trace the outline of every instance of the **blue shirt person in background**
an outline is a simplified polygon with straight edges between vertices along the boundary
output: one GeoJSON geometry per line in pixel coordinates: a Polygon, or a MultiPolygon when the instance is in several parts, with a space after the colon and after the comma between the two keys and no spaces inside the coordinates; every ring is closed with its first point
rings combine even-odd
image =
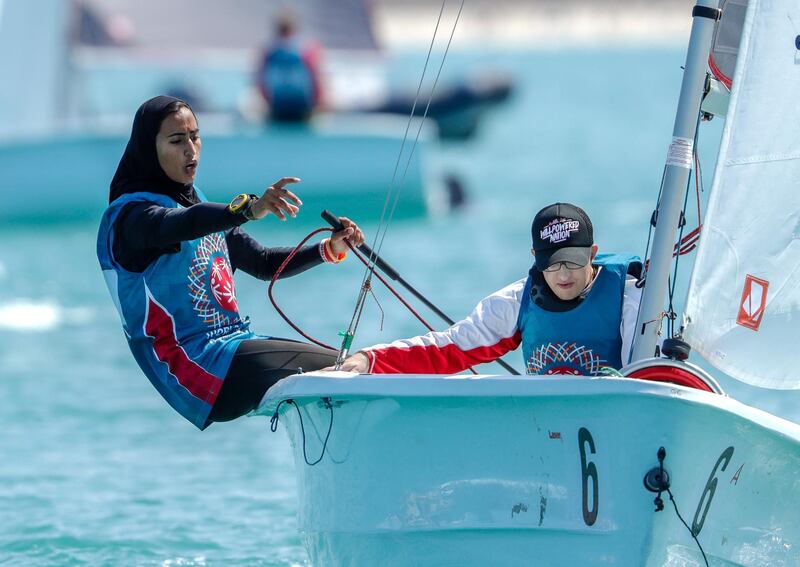
{"type": "MultiPolygon", "coordinates": [[[[133,356],[148,379],[172,407],[201,430],[214,421],[229,421],[254,409],[270,386],[285,375],[322,368],[334,362],[337,352],[296,341],[259,336],[249,330],[249,319],[240,317],[233,278],[237,269],[263,280],[270,280],[292,249],[263,247],[244,231],[241,226],[272,214],[283,220],[296,216],[303,202],[285,186],[301,180],[287,176],[267,188],[262,195],[237,195],[229,205],[207,202],[193,183],[200,161],[202,143],[195,114],[186,102],[172,97],[159,96],[142,103],[134,119],[131,136],[110,186],[109,205],[101,219],[96,252],[133,356]]],[[[364,236],[354,222],[342,217],[343,229],[317,245],[302,248],[282,272],[288,277],[325,262],[337,263],[345,257],[348,242],[359,246],[364,236]]]]}
{"type": "Polygon", "coordinates": [[[298,37],[294,18],[288,13],[284,13],[278,19],[276,26],[276,38],[266,49],[257,71],[256,82],[259,92],[270,107],[270,118],[275,121],[303,121],[308,119],[314,110],[322,104],[322,93],[319,68],[320,52],[319,45],[313,42],[305,41],[298,37]]]}

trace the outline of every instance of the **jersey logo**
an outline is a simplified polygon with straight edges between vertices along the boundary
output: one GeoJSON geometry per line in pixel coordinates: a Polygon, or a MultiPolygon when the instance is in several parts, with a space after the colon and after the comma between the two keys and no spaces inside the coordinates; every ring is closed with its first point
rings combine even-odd
{"type": "Polygon", "coordinates": [[[227,247],[224,237],[221,233],[215,233],[201,238],[189,271],[189,283],[188,287],[194,310],[203,322],[216,328],[230,325],[238,320],[238,308],[231,268],[228,259],[227,247]]]}
{"type": "Polygon", "coordinates": [[[765,280],[749,275],[746,276],[736,322],[740,325],[758,332],[765,310],[767,294],[769,282],[765,280]]]}
{"type": "Polygon", "coordinates": [[[234,286],[231,269],[225,256],[218,255],[213,257],[210,279],[210,285],[213,296],[217,303],[224,309],[228,311],[238,311],[238,306],[235,294],[234,286]]]}
{"type": "Polygon", "coordinates": [[[527,365],[527,373],[533,375],[546,375],[561,374],[583,376],[596,375],[605,364],[601,357],[585,346],[574,343],[548,343],[540,345],[534,349],[527,365]]]}

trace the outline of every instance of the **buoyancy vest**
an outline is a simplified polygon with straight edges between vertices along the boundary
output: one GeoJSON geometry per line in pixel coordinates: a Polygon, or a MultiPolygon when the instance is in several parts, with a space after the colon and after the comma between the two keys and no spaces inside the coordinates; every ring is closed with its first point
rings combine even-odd
{"type": "Polygon", "coordinates": [[[620,331],[625,284],[629,265],[640,260],[634,256],[618,254],[603,254],[596,257],[592,264],[601,268],[591,288],[584,299],[571,310],[558,312],[545,310],[532,300],[533,280],[529,275],[522,297],[518,325],[522,338],[522,350],[527,373],[539,375],[548,374],[597,375],[603,367],[622,368],[622,339],[620,331]]]}
{"type": "Polygon", "coordinates": [[[140,192],[123,195],[110,204],[102,218],[97,239],[97,255],[112,299],[120,315],[128,344],[139,366],[157,390],[174,409],[200,429],[207,427],[209,414],[217,397],[236,350],[241,341],[255,336],[249,329],[249,321],[240,319],[235,293],[231,267],[224,233],[219,232],[181,243],[179,252],[161,255],[142,272],[129,272],[116,262],[113,256],[114,224],[124,206],[131,202],[144,201],[171,208],[180,206],[175,200],[160,194],[140,192]]]}
{"type": "Polygon", "coordinates": [[[285,40],[276,43],[266,58],[263,73],[264,86],[270,103],[272,117],[277,120],[297,120],[305,118],[313,109],[315,93],[312,71],[304,58],[300,42],[296,40],[285,40]]]}

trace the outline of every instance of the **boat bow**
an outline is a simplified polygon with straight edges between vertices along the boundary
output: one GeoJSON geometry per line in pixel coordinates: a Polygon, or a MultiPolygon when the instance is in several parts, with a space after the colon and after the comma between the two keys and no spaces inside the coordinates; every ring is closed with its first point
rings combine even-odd
{"type": "Polygon", "coordinates": [[[794,472],[800,467],[800,426],[720,395],[667,384],[619,378],[477,376],[365,376],[330,372],[287,377],[269,391],[257,413],[278,416],[294,447],[299,497],[299,524],[314,565],[508,565],[521,563],[543,565],[613,564],[618,565],[704,565],[690,528],[708,555],[735,565],[751,565],[757,555],[770,565],[790,564],[798,559],[798,532],[791,517],[800,501],[800,480],[794,472]],[[665,511],[655,512],[654,495],[644,487],[644,476],[658,464],[658,448],[666,448],[664,466],[671,480],[670,490],[689,529],[682,524],[664,492],[665,511]]]}

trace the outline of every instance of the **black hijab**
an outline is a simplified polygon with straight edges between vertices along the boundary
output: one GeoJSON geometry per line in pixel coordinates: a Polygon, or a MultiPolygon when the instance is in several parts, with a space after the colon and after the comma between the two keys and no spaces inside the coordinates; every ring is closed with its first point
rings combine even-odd
{"type": "Polygon", "coordinates": [[[110,186],[109,202],[112,202],[123,194],[144,191],[162,194],[170,197],[184,205],[190,205],[199,201],[192,183],[185,185],[169,178],[159,164],[156,149],[156,138],[163,120],[171,113],[175,111],[174,103],[180,103],[193,112],[187,103],[179,99],[168,96],[157,96],[143,103],[136,112],[132,127],[131,135],[110,186]]]}

